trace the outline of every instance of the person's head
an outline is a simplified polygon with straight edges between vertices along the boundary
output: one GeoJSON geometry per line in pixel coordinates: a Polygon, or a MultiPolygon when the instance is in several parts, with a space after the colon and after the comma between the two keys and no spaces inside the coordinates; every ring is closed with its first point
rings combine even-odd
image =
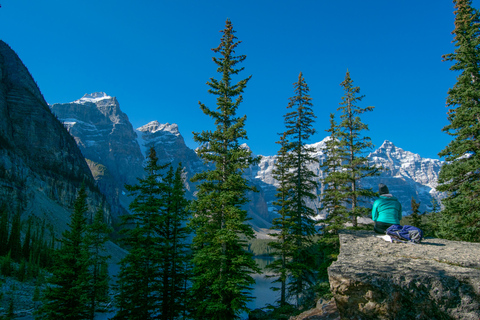
{"type": "Polygon", "coordinates": [[[385,184],[381,183],[380,183],[378,187],[379,187],[379,194],[381,195],[385,194],[389,194],[389,190],[387,186],[385,184]]]}

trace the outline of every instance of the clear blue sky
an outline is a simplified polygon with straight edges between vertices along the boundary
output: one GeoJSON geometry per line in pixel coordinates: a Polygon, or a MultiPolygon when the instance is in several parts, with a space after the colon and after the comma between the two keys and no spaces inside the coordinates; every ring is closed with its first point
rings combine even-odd
{"type": "MultiPolygon", "coordinates": [[[[86,93],[102,91],[117,98],[123,111],[128,115],[135,128],[153,120],[177,124],[188,145],[195,148],[191,132],[214,128],[211,120],[199,110],[198,100],[214,108],[215,100],[208,92],[207,80],[217,76],[211,48],[217,47],[226,18],[231,19],[241,44],[236,53],[248,55],[242,77],[253,76],[246,89],[239,114],[247,114],[248,143],[256,154],[273,155],[277,150],[278,133],[284,131],[283,118],[288,100],[293,94],[293,83],[302,71],[313,99],[317,133],[312,139],[312,143],[324,138],[329,125],[329,114],[336,111],[343,93],[340,85],[348,68],[355,83],[365,96],[361,106],[375,106],[375,110],[361,119],[370,126],[369,134],[377,148],[385,140],[389,140],[399,147],[419,154],[424,157],[435,158],[451,139],[440,130],[447,124],[445,101],[448,89],[454,84],[457,74],[449,70],[449,63],[442,62],[442,55],[453,51],[451,31],[454,27],[453,2],[448,0],[410,0],[394,1],[376,0],[244,1],[118,0],[0,0],[0,38],[15,50],[33,75],[49,104],[75,101],[86,93]]],[[[478,8],[480,0],[474,0],[473,5],[478,8]]]]}

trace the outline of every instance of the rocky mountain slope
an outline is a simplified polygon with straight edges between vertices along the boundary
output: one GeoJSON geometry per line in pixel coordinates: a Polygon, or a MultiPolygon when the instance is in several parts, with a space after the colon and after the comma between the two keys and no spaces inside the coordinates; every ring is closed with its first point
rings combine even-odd
{"type": "Polygon", "coordinates": [[[180,162],[184,168],[187,193],[188,198],[193,198],[194,186],[190,181],[195,173],[203,171],[206,167],[193,150],[187,147],[178,129],[177,124],[161,124],[157,121],[152,121],[145,125],[136,129],[137,137],[137,141],[146,159],[148,151],[152,146],[158,155],[160,164],[171,164],[176,168],[180,162]]]}
{"type": "MultiPolygon", "coordinates": [[[[51,105],[52,109],[74,137],[87,160],[103,192],[117,200],[126,207],[129,201],[125,194],[124,183],[135,183],[135,179],[143,175],[142,164],[150,147],[154,147],[161,163],[172,163],[175,167],[180,161],[185,169],[186,185],[189,197],[193,198],[195,187],[189,180],[196,173],[206,169],[206,166],[193,150],[187,147],[176,124],[162,123],[154,121],[134,130],[127,117],[121,110],[117,100],[103,93],[93,93],[71,103],[51,105]]],[[[394,195],[398,197],[403,207],[404,215],[410,214],[410,202],[412,197],[421,203],[420,211],[427,211],[433,198],[438,200],[443,196],[435,190],[439,171],[442,164],[439,160],[427,159],[397,147],[389,141],[385,141],[380,147],[369,155],[370,161],[375,165],[382,167],[387,170],[378,177],[363,180],[362,184],[375,190],[380,182],[387,184],[394,195]]],[[[264,156],[258,166],[250,168],[244,175],[258,188],[259,192],[250,194],[249,212],[252,224],[258,232],[269,227],[272,219],[276,216],[275,209],[272,204],[275,199],[277,183],[271,174],[276,162],[276,156],[264,156]]],[[[325,158],[324,148],[327,138],[311,145],[315,151],[315,155],[319,160],[319,164],[312,163],[310,167],[317,175],[320,182],[324,174],[320,167],[325,158]]],[[[320,198],[308,205],[317,209],[318,217],[322,219],[325,215],[320,208],[320,198]]],[[[319,184],[318,194],[322,192],[323,186],[319,184]]]]}
{"type": "Polygon", "coordinates": [[[151,147],[155,148],[160,164],[172,163],[176,167],[180,161],[186,172],[187,190],[191,190],[189,196],[193,197],[193,190],[190,186],[189,179],[197,172],[203,170],[203,164],[194,151],[188,148],[179,132],[176,124],[163,124],[153,121],[137,129],[133,128],[126,114],[122,112],[116,98],[108,96],[104,93],[85,94],[81,99],[68,103],[59,103],[51,105],[51,109],[63,123],[67,129],[74,138],[86,159],[101,190],[110,198],[127,208],[130,201],[126,192],[125,184],[137,184],[137,179],[144,176],[143,164],[151,147]]]}
{"type": "Polygon", "coordinates": [[[94,180],[87,164],[75,141],[50,110],[34,80],[16,53],[4,42],[0,41],[0,204],[5,204],[11,212],[19,208],[25,217],[33,214],[46,219],[60,231],[65,228],[79,187],[84,182],[87,188],[89,204],[92,208],[103,206],[107,218],[110,219],[111,208],[95,185],[94,180]]]}
{"type": "Polygon", "coordinates": [[[124,184],[136,184],[137,178],[143,175],[143,165],[144,157],[137,142],[137,136],[126,114],[121,111],[117,99],[109,96],[104,93],[95,93],[90,95],[86,94],[82,98],[71,103],[55,104],[51,105],[51,110],[59,118],[70,133],[74,137],[96,180],[100,189],[113,203],[127,208],[129,201],[125,194],[124,184]]]}

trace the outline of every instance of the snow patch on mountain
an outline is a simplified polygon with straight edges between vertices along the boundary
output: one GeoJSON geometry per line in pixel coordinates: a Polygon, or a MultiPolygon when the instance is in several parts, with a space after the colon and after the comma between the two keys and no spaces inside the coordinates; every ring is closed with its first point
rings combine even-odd
{"type": "Polygon", "coordinates": [[[143,137],[143,132],[142,132],[137,129],[135,129],[136,136],[137,136],[136,140],[138,145],[139,145],[141,152],[145,160],[146,158],[147,160],[147,155],[148,149],[146,145],[146,141],[143,137]]]}
{"type": "Polygon", "coordinates": [[[90,123],[85,122],[74,118],[68,118],[64,119],[61,119],[62,122],[65,127],[69,130],[75,125],[78,124],[84,126],[84,130],[90,131],[94,131],[98,132],[99,131],[97,127],[94,125],[90,123]]]}
{"type": "Polygon", "coordinates": [[[96,103],[102,100],[108,99],[112,99],[112,97],[103,92],[94,92],[96,93],[86,94],[81,98],[71,103],[75,103],[82,104],[89,103],[96,103]]]}

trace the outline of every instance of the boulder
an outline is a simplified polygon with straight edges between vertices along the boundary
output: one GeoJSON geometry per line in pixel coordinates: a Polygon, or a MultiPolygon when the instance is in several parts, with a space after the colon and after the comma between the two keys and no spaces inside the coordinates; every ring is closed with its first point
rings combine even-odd
{"type": "Polygon", "coordinates": [[[337,261],[329,267],[328,272],[331,289],[341,319],[476,319],[480,319],[480,243],[457,242],[440,239],[424,239],[421,244],[389,243],[369,231],[341,231],[340,236],[340,254],[337,261]]]}

